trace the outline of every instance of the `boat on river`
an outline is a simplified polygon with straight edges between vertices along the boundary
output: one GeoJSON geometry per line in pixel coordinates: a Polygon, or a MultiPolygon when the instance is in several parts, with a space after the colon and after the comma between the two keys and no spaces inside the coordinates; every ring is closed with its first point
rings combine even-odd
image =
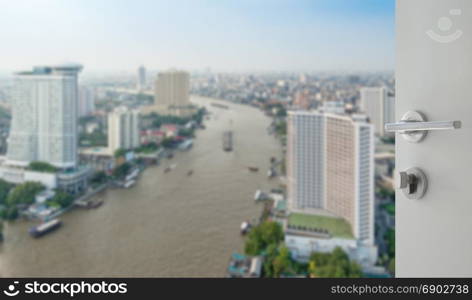
{"type": "Polygon", "coordinates": [[[225,131],[223,134],[223,150],[228,152],[233,150],[233,132],[231,131],[225,131]]]}
{"type": "Polygon", "coordinates": [[[136,183],[136,181],[134,180],[129,180],[125,182],[123,186],[123,187],[127,189],[135,185],[136,183]]]}
{"type": "Polygon", "coordinates": [[[30,235],[35,238],[38,238],[57,229],[58,228],[62,225],[62,222],[58,219],[54,219],[36,226],[31,227],[29,230],[30,235]]]}
{"type": "Polygon", "coordinates": [[[103,206],[104,201],[102,200],[98,200],[96,201],[92,201],[88,202],[87,208],[90,209],[94,209],[100,207],[102,204],[103,206]]]}
{"type": "Polygon", "coordinates": [[[240,227],[240,233],[243,235],[247,234],[250,230],[252,228],[252,224],[248,221],[244,221],[244,223],[243,221],[240,227]]]}
{"type": "Polygon", "coordinates": [[[177,164],[173,164],[169,166],[164,169],[164,173],[167,173],[176,168],[177,164]]]}
{"type": "Polygon", "coordinates": [[[211,102],[211,106],[223,109],[229,109],[229,106],[222,104],[213,102],[212,104],[211,102]]]}

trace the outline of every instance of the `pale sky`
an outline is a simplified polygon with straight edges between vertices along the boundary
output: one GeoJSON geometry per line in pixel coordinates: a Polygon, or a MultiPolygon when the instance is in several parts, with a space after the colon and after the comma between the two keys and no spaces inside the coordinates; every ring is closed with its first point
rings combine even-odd
{"type": "Polygon", "coordinates": [[[209,67],[213,70],[232,71],[263,71],[392,70],[394,63],[394,0],[209,0],[174,0],[170,1],[146,0],[0,0],[0,71],[30,69],[32,65],[53,64],[64,62],[80,62],[88,70],[136,70],[141,63],[149,69],[163,69],[171,67],[193,70],[209,67]]]}

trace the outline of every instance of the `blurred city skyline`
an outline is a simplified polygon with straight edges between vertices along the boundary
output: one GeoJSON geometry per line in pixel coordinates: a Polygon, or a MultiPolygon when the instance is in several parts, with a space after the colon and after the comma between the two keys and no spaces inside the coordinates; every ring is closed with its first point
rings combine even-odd
{"type": "Polygon", "coordinates": [[[0,50],[1,57],[9,57],[0,66],[0,73],[29,69],[32,65],[55,64],[68,61],[79,62],[85,66],[85,72],[104,71],[135,71],[140,64],[151,70],[161,70],[173,67],[190,70],[206,70],[234,72],[300,71],[305,72],[330,71],[391,71],[394,66],[394,1],[358,0],[308,1],[177,1],[155,1],[141,0],[95,1],[21,0],[12,2],[1,0],[0,5],[3,15],[0,21],[0,34],[4,46],[0,50]]]}

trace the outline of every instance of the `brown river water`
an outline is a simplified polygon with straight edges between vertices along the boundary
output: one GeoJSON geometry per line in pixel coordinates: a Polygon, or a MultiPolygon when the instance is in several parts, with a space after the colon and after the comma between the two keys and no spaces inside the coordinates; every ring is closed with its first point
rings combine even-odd
{"type": "Polygon", "coordinates": [[[222,109],[209,105],[217,100],[192,96],[193,103],[206,107],[212,114],[210,120],[205,120],[206,130],[199,130],[192,149],[185,152],[176,151],[175,158],[162,160],[160,166],[150,167],[143,172],[136,185],[129,189],[111,189],[97,196],[106,202],[96,210],[73,210],[60,217],[64,224],[60,229],[39,239],[32,239],[27,232],[33,222],[19,221],[4,226],[5,241],[0,246],[0,276],[7,277],[216,277],[225,276],[226,267],[232,251],[242,251],[244,241],[238,231],[242,221],[259,217],[262,207],[254,202],[254,194],[257,189],[268,189],[278,187],[278,179],[269,180],[266,175],[272,156],[281,157],[280,143],[272,136],[268,135],[266,130],[271,120],[256,108],[223,102],[229,109],[222,109]],[[234,131],[234,152],[222,151],[222,132],[229,129],[234,131]],[[167,173],[163,173],[164,167],[175,164],[175,169],[167,173]],[[247,166],[256,166],[260,168],[258,173],[249,172],[247,166]],[[193,176],[187,176],[188,170],[194,170],[193,176]]]}

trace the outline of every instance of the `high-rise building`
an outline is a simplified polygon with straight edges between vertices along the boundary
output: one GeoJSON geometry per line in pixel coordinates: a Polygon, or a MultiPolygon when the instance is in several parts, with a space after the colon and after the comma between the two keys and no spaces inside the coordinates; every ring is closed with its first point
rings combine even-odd
{"type": "Polygon", "coordinates": [[[154,105],[150,107],[146,107],[143,111],[144,113],[153,112],[164,114],[180,116],[187,116],[196,112],[190,101],[189,96],[190,76],[188,72],[176,70],[169,70],[158,74],[155,85],[155,98],[154,105]]]}
{"type": "Polygon", "coordinates": [[[155,98],[155,103],[158,105],[162,105],[178,107],[190,105],[189,98],[189,73],[183,71],[173,70],[168,71],[159,73],[156,81],[155,98]]]}
{"type": "Polygon", "coordinates": [[[309,109],[311,104],[309,98],[309,94],[308,90],[305,90],[301,91],[297,91],[294,96],[293,105],[295,108],[302,109],[306,110],[309,109]]]}
{"type": "MultiPolygon", "coordinates": [[[[395,121],[395,94],[393,93],[387,93],[386,99],[385,99],[383,107],[383,114],[384,118],[383,123],[394,123],[395,121]]],[[[386,133],[384,129],[384,135],[387,134],[394,136],[394,133],[386,133]]]]}
{"type": "Polygon", "coordinates": [[[32,161],[44,161],[60,168],[66,168],[75,167],[77,163],[77,142],[78,74],[82,69],[82,65],[68,64],[63,65],[34,67],[32,71],[20,72],[16,74],[14,81],[14,88],[12,106],[12,118],[10,135],[8,141],[7,159],[10,165],[26,166],[32,161]]]}
{"type": "Polygon", "coordinates": [[[365,113],[369,118],[371,123],[374,124],[375,133],[381,136],[385,135],[384,124],[394,121],[394,97],[388,97],[386,88],[382,87],[370,87],[368,88],[361,88],[360,92],[361,96],[360,105],[361,111],[365,113]]]}
{"type": "Polygon", "coordinates": [[[319,215],[328,215],[342,218],[350,224],[353,236],[362,243],[368,245],[374,244],[374,142],[373,125],[368,123],[366,117],[362,115],[342,115],[319,112],[293,111],[288,113],[287,168],[288,190],[288,206],[290,211],[319,215]]]}
{"type": "Polygon", "coordinates": [[[146,70],[144,66],[140,66],[138,69],[137,84],[137,89],[138,91],[142,91],[145,89],[146,83],[146,70]]]}
{"type": "Polygon", "coordinates": [[[90,87],[81,86],[79,89],[79,107],[78,114],[79,112],[79,117],[81,117],[89,115],[95,111],[95,102],[94,93],[93,89],[89,88],[90,87]]]}
{"type": "Polygon", "coordinates": [[[136,110],[130,110],[125,107],[117,107],[113,112],[109,113],[108,118],[108,150],[112,153],[119,149],[132,149],[136,148],[140,146],[139,125],[139,112],[136,110]]]}

